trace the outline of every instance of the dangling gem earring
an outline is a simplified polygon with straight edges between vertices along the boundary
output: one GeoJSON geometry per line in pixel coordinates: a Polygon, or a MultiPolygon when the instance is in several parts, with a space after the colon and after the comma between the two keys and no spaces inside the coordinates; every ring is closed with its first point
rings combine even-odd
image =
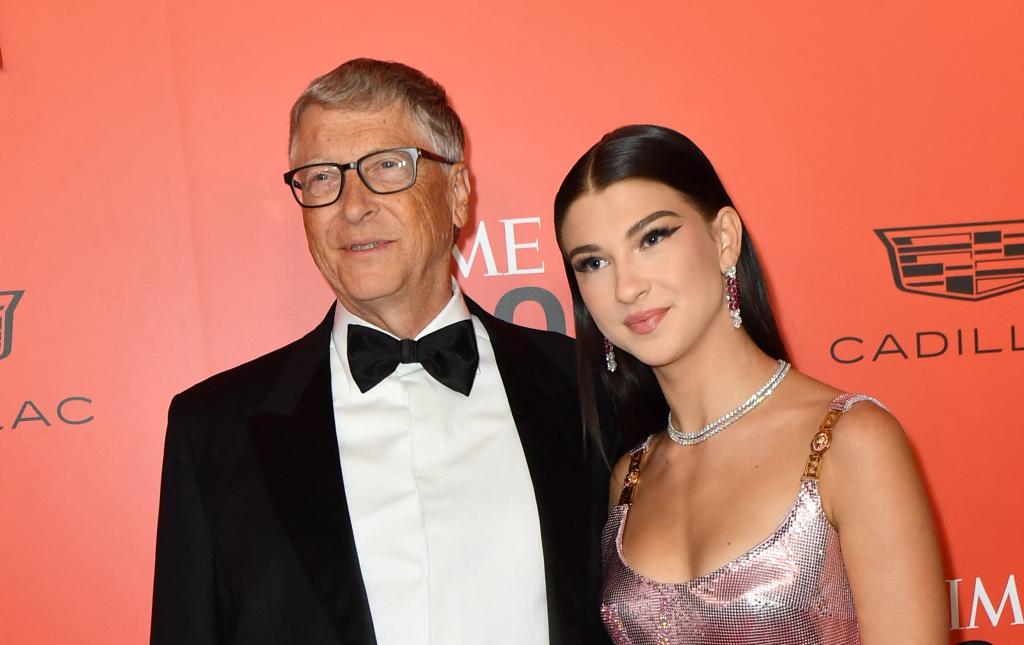
{"type": "Polygon", "coordinates": [[[729,266],[724,271],[726,291],[725,292],[725,300],[728,304],[729,312],[732,322],[732,326],[737,329],[741,327],[742,321],[740,310],[740,291],[736,268],[735,266],[729,266]]]}
{"type": "Polygon", "coordinates": [[[617,363],[613,347],[608,339],[605,337],[603,341],[604,343],[604,357],[607,371],[613,373],[617,370],[617,363]]]}

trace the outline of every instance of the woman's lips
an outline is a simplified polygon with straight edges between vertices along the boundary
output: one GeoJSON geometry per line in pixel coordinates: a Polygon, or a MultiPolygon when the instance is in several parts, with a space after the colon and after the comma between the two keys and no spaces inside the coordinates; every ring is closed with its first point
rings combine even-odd
{"type": "Polygon", "coordinates": [[[658,326],[667,313],[668,308],[659,308],[646,310],[632,314],[624,320],[624,324],[637,334],[647,334],[653,332],[658,326]]]}

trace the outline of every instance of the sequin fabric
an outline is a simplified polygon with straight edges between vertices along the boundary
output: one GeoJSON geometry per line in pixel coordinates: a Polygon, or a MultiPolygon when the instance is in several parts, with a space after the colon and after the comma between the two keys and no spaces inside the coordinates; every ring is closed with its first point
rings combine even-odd
{"type": "MultiPolygon", "coordinates": [[[[628,496],[612,510],[602,536],[604,575],[601,612],[605,627],[616,645],[736,644],[753,645],[843,645],[860,643],[856,614],[840,548],[839,536],[822,509],[816,477],[804,477],[795,501],[776,529],[756,547],[708,574],[682,583],[661,583],[633,571],[622,556],[622,535],[629,509],[628,496]]],[[[875,399],[861,395],[840,395],[829,408],[841,414],[858,401],[875,399]]],[[[646,451],[648,441],[635,450],[646,451]]]]}

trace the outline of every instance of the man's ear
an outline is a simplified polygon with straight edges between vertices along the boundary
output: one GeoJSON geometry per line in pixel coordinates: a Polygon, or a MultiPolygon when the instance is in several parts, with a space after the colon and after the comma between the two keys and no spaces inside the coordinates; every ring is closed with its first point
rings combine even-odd
{"type": "Polygon", "coordinates": [[[453,226],[457,229],[462,229],[468,220],[471,189],[470,178],[468,168],[463,161],[453,165],[448,176],[449,188],[451,196],[452,220],[453,226]]]}
{"type": "Polygon", "coordinates": [[[718,245],[720,269],[723,273],[727,267],[734,266],[739,262],[743,233],[743,225],[739,215],[733,207],[727,206],[719,210],[713,223],[714,236],[718,245]]]}

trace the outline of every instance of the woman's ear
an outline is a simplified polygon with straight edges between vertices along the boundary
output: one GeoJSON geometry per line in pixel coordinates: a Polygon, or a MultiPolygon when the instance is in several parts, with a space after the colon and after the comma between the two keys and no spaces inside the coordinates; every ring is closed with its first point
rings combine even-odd
{"type": "Polygon", "coordinates": [[[723,273],[727,267],[734,266],[739,262],[743,232],[743,225],[739,215],[733,207],[727,206],[719,210],[713,223],[714,237],[718,245],[720,269],[723,273]]]}

